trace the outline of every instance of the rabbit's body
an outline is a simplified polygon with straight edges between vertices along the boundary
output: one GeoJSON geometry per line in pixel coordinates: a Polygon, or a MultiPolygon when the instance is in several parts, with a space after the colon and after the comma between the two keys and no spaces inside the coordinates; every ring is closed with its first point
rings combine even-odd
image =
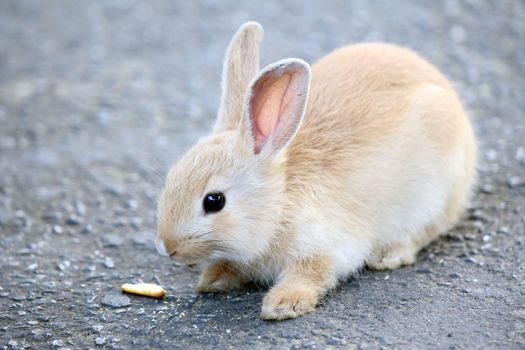
{"type": "Polygon", "coordinates": [[[365,265],[378,269],[391,268],[413,263],[419,250],[455,223],[466,205],[475,177],[476,145],[470,124],[451,85],[434,67],[408,50],[385,44],[358,44],[337,50],[314,65],[308,97],[309,69],[305,62],[288,59],[266,68],[252,82],[248,82],[258,69],[252,56],[258,56],[259,25],[249,24],[241,28],[230,45],[225,66],[225,83],[219,116],[213,136],[202,140],[180,160],[170,173],[159,209],[159,251],[188,262],[209,261],[196,288],[204,292],[234,289],[251,279],[275,285],[264,298],[262,317],[268,319],[290,318],[313,310],[319,298],[339,281],[365,265]],[[207,197],[217,191],[227,199],[218,210],[208,208],[207,197]],[[187,206],[177,207],[174,203],[182,202],[181,191],[187,198],[196,198],[187,206]],[[245,90],[249,91],[243,99],[233,92],[245,90]]]}

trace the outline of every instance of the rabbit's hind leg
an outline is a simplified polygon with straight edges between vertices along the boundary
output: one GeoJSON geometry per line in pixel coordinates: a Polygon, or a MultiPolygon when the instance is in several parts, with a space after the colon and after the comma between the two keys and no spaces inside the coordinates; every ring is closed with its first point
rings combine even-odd
{"type": "Polygon", "coordinates": [[[396,269],[402,266],[414,264],[416,256],[420,248],[419,246],[415,246],[411,239],[407,242],[396,242],[384,247],[378,249],[368,258],[366,263],[368,267],[377,270],[396,269]]]}
{"type": "Polygon", "coordinates": [[[447,227],[450,226],[448,216],[445,214],[438,224],[432,224],[417,233],[412,235],[404,241],[399,241],[386,244],[375,249],[366,261],[367,267],[378,270],[395,269],[400,267],[413,264],[416,260],[416,256],[420,250],[438,237],[440,233],[445,232],[447,227]]]}

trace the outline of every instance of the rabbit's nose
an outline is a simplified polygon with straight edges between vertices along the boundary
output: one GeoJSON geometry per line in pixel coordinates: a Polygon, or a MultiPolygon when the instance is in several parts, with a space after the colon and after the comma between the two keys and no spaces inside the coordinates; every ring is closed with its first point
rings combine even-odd
{"type": "Polygon", "coordinates": [[[163,240],[158,238],[155,241],[156,250],[157,250],[160,255],[165,256],[169,256],[169,254],[165,244],[163,240]]]}

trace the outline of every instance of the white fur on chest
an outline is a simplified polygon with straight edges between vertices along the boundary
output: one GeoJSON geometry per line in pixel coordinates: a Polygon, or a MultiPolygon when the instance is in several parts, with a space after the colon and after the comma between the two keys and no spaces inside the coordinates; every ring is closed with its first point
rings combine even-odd
{"type": "Polygon", "coordinates": [[[341,208],[331,208],[331,204],[325,204],[322,217],[314,208],[305,210],[298,223],[298,233],[294,241],[293,247],[290,253],[293,258],[302,258],[320,256],[327,256],[331,258],[333,266],[332,271],[338,278],[346,278],[349,274],[354,272],[362,266],[370,249],[369,242],[363,238],[359,231],[358,225],[351,220],[351,215],[343,216],[339,214],[334,214],[341,208]]]}

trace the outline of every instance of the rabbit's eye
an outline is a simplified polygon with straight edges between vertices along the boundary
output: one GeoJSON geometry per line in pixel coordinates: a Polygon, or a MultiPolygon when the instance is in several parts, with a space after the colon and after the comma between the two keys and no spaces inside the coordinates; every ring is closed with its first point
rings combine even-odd
{"type": "Polygon", "coordinates": [[[203,200],[203,208],[206,213],[212,213],[217,212],[223,209],[226,200],[224,194],[220,192],[212,192],[207,194],[206,194],[203,200]]]}

